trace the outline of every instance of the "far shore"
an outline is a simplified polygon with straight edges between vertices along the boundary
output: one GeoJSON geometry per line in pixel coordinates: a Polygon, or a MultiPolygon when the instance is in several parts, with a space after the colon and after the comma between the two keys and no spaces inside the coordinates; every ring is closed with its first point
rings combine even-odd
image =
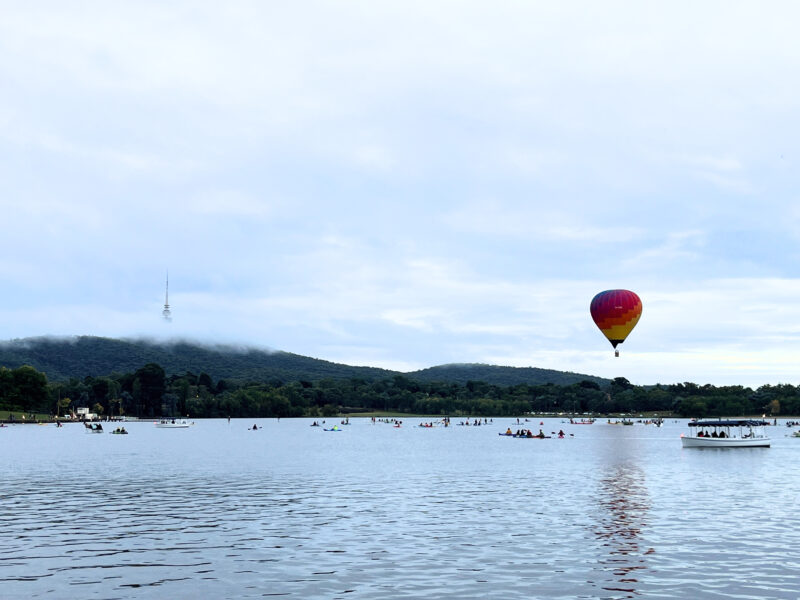
{"type": "MultiPolygon", "coordinates": [[[[453,421],[475,420],[526,419],[554,419],[582,421],[592,419],[598,422],[623,419],[638,422],[658,419],[669,420],[692,418],[715,419],[720,418],[749,419],[766,420],[771,422],[782,421],[800,421],[800,416],[729,415],[718,417],[683,417],[668,413],[640,413],[636,414],[620,413],[590,415],[586,414],[577,415],[566,413],[538,413],[508,416],[446,415],[436,415],[417,413],[402,413],[387,411],[374,411],[372,412],[345,412],[331,416],[277,417],[233,417],[244,419],[313,419],[317,420],[328,419],[332,420],[341,419],[401,419],[412,418],[429,419],[433,421],[440,420],[447,416],[453,421]]],[[[17,425],[24,424],[83,423],[87,421],[36,413],[25,413],[0,410],[0,423],[17,425]]],[[[95,422],[120,422],[131,421],[147,422],[169,417],[138,417],[115,416],[96,419],[95,422]]]]}

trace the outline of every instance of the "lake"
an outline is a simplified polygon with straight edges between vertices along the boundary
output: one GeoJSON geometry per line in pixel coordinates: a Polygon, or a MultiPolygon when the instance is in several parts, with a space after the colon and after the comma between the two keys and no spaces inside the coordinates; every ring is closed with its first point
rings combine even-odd
{"type": "MultiPolygon", "coordinates": [[[[668,421],[662,426],[571,425],[558,418],[544,419],[544,432],[564,430],[566,439],[516,439],[497,436],[517,420],[497,417],[487,425],[421,428],[409,417],[401,428],[356,418],[340,432],[325,432],[306,419],[206,420],[186,429],[160,429],[144,422],[126,424],[129,436],[86,434],[82,425],[20,425],[0,429],[3,469],[0,484],[0,598],[393,598],[800,598],[800,481],[795,470],[800,444],[785,426],[767,427],[773,443],[770,449],[682,449],[679,438],[686,422],[668,421]]],[[[539,418],[525,425],[538,432],[539,418]]]]}

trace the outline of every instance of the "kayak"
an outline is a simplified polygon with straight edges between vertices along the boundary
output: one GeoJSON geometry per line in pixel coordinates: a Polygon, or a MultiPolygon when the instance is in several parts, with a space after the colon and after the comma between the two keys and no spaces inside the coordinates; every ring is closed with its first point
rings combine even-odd
{"type": "Polygon", "coordinates": [[[499,436],[515,437],[514,434],[508,433],[498,433],[499,436]]]}
{"type": "Polygon", "coordinates": [[[334,428],[324,428],[324,431],[328,431],[335,432],[343,431],[342,429],[334,428]]]}

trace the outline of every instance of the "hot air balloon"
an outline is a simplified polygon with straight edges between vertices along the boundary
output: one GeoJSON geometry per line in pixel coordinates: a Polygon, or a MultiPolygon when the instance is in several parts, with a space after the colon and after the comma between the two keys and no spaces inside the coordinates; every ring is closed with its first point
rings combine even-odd
{"type": "Polygon", "coordinates": [[[642,303],[638,295],[631,291],[620,289],[599,292],[591,301],[590,309],[593,320],[615,349],[615,356],[620,356],[616,346],[623,342],[638,322],[642,312],[642,303]]]}

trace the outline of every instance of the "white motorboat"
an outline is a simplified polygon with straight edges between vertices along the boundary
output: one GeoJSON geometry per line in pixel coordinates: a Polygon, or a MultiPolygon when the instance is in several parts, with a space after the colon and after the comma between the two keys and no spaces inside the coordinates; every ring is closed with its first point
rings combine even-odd
{"type": "Polygon", "coordinates": [[[188,428],[191,424],[184,419],[163,419],[155,423],[157,428],[188,428]]]}
{"type": "Polygon", "coordinates": [[[689,427],[695,429],[687,435],[681,434],[682,447],[703,447],[726,448],[753,447],[770,447],[770,440],[763,428],[770,424],[765,421],[747,419],[719,420],[698,420],[689,422],[689,427]]]}

